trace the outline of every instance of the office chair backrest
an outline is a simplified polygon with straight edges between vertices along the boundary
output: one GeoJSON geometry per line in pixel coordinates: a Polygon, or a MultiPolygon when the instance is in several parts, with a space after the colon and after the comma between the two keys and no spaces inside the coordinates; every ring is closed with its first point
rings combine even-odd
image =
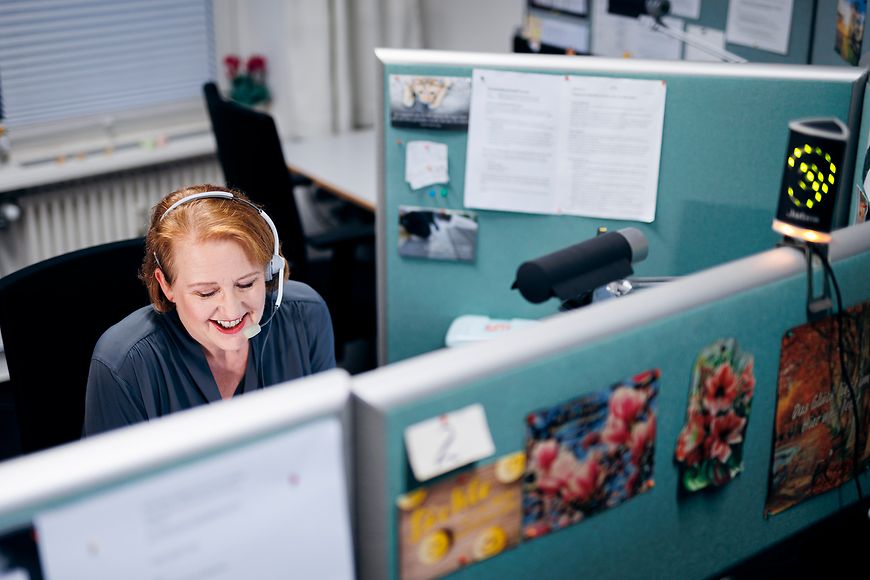
{"type": "Polygon", "coordinates": [[[137,238],[79,250],[32,265],[0,279],[0,323],[21,436],[22,451],[28,453],[79,439],[83,422],[86,384],[90,360],[95,344],[104,331],[134,310],[149,303],[147,292],[137,277],[144,253],[144,239],[137,238]]]}
{"type": "Polygon", "coordinates": [[[241,190],[257,203],[263,206],[273,219],[281,237],[283,253],[290,263],[292,275],[298,279],[305,279],[308,267],[304,232],[293,192],[293,182],[284,158],[280,139],[275,123],[271,116],[222,98],[216,85],[210,82],[204,85],[203,89],[217,146],[217,153],[227,185],[241,190]]]}

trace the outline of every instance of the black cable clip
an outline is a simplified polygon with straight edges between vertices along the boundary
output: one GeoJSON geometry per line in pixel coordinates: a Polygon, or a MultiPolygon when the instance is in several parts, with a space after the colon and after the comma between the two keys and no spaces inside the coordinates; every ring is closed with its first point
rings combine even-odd
{"type": "Polygon", "coordinates": [[[807,297],[806,312],[809,321],[814,321],[824,317],[830,315],[833,307],[833,302],[831,298],[831,289],[829,281],[822,270],[822,282],[821,294],[816,296],[814,290],[814,281],[815,275],[813,249],[822,256],[827,257],[828,245],[816,245],[812,249],[809,243],[785,236],[777,246],[793,247],[804,254],[807,265],[807,297]]]}

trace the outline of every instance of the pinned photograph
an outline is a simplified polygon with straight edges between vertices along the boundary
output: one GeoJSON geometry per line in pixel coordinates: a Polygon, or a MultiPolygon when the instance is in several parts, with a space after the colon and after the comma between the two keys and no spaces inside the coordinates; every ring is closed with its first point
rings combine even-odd
{"type": "Polygon", "coordinates": [[[870,454],[868,443],[868,418],[870,414],[870,308],[869,301],[847,310],[843,318],[843,343],[845,356],[846,381],[841,369],[839,329],[836,318],[831,317],[790,329],[782,338],[774,431],[774,448],[765,511],[767,515],[777,514],[809,498],[833,489],[852,479],[856,446],[860,471],[867,467],[870,454]],[[854,388],[858,412],[858,439],[856,443],[853,406],[847,384],[854,388]]]}
{"type": "Polygon", "coordinates": [[[864,32],[864,23],[866,15],[866,0],[838,0],[837,7],[837,18],[834,50],[847,62],[853,65],[858,65],[861,56],[864,32]]]}
{"type": "Polygon", "coordinates": [[[517,452],[503,457],[493,464],[464,472],[429,486],[419,488],[397,498],[399,525],[399,559],[400,577],[406,580],[436,578],[476,562],[493,557],[517,545],[520,540],[520,517],[521,481],[525,467],[525,453],[517,452]]]}
{"type": "Polygon", "coordinates": [[[475,261],[478,226],[477,215],[473,212],[461,210],[437,209],[409,206],[399,206],[399,225],[398,248],[400,256],[412,258],[469,262],[475,261]]]}
{"type": "Polygon", "coordinates": [[[390,104],[390,116],[392,127],[415,127],[431,129],[466,129],[468,124],[471,94],[471,78],[453,77],[390,75],[389,80],[390,104]]]}
{"type": "Polygon", "coordinates": [[[653,464],[656,429],[656,401],[660,371],[652,369],[616,384],[607,389],[585,395],[556,406],[535,411],[527,416],[526,463],[523,492],[523,537],[529,540],[578,523],[587,517],[619,505],[653,487],[653,464]]]}
{"type": "Polygon", "coordinates": [[[722,339],[703,349],[697,358],[693,370],[685,425],[678,436],[675,458],[680,470],[680,489],[692,492],[711,486],[720,487],[728,483],[743,470],[743,446],[755,387],[754,362],[752,355],[741,352],[735,339],[722,339]]]}

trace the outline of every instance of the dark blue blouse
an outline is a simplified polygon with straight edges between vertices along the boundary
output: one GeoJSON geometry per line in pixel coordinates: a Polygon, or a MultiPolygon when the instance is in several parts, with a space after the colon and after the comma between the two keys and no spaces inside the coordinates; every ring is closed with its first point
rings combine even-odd
{"type": "MultiPolygon", "coordinates": [[[[95,347],[88,379],[83,434],[87,436],[219,400],[221,396],[200,344],[187,333],[175,311],[161,314],[148,305],[134,312],[104,333],[95,347]]],[[[246,373],[235,394],[237,395],[335,367],[333,331],[327,306],[315,291],[301,282],[286,282],[281,306],[269,324],[251,340],[246,373]]]]}

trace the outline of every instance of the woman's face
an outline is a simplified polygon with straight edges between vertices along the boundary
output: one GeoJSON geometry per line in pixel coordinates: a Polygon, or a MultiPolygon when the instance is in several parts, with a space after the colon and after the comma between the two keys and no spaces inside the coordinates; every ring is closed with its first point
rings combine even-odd
{"type": "Polygon", "coordinates": [[[212,355],[217,355],[223,352],[238,351],[246,347],[247,339],[242,332],[243,328],[259,321],[263,313],[265,293],[264,267],[252,263],[246,255],[241,245],[231,240],[196,241],[186,238],[173,242],[172,250],[175,261],[175,278],[171,287],[158,269],[156,275],[164,294],[174,303],[180,319],[188,333],[212,355]]]}

